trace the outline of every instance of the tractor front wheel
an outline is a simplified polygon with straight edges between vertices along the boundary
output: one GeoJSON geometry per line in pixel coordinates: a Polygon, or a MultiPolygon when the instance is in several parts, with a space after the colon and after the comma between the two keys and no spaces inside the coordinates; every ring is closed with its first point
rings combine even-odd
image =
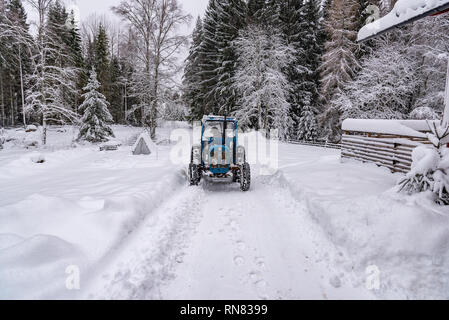
{"type": "Polygon", "coordinates": [[[189,169],[189,175],[190,185],[193,186],[198,186],[201,180],[201,173],[200,168],[199,166],[194,164],[190,164],[189,169]]]}
{"type": "Polygon", "coordinates": [[[250,165],[247,163],[246,163],[241,167],[240,178],[240,184],[241,190],[245,192],[248,191],[249,191],[251,184],[251,172],[250,165]]]}

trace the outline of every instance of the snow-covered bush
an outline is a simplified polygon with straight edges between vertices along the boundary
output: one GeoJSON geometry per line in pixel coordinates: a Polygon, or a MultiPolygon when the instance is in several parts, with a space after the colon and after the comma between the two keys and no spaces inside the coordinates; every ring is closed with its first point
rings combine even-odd
{"type": "Polygon", "coordinates": [[[439,118],[439,117],[436,112],[432,109],[428,107],[419,107],[415,109],[410,113],[410,119],[415,120],[434,120],[439,118]]]}
{"type": "Polygon", "coordinates": [[[109,104],[104,95],[97,91],[100,87],[100,83],[97,79],[97,74],[94,69],[92,69],[88,85],[83,89],[88,92],[83,95],[85,100],[79,108],[84,114],[81,120],[82,124],[79,135],[78,140],[84,140],[95,143],[98,142],[106,142],[110,137],[114,137],[113,131],[108,124],[114,121],[108,109],[109,104]]]}
{"type": "Polygon", "coordinates": [[[413,162],[411,171],[399,183],[400,191],[412,194],[429,191],[434,192],[436,202],[449,206],[449,150],[446,145],[449,141],[449,124],[442,125],[438,125],[428,122],[432,133],[428,134],[428,138],[432,145],[428,146],[419,146],[413,151],[412,158],[413,162]]]}

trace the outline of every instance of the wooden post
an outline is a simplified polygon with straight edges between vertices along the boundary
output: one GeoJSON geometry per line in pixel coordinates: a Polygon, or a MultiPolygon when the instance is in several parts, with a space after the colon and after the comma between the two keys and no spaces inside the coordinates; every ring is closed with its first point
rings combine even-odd
{"type": "Polygon", "coordinates": [[[449,125],[449,57],[448,59],[448,63],[446,79],[446,83],[445,100],[445,105],[443,119],[443,125],[449,125]]]}

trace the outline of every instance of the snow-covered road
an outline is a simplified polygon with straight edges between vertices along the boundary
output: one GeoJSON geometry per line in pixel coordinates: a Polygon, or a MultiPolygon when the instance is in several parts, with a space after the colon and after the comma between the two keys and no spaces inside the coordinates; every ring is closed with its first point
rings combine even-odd
{"type": "Polygon", "coordinates": [[[61,148],[31,151],[13,147],[2,150],[0,157],[0,298],[15,299],[25,298],[170,299],[358,299],[389,298],[448,298],[449,278],[449,251],[447,247],[449,229],[447,209],[433,205],[424,197],[406,197],[393,191],[398,176],[375,166],[352,162],[341,163],[338,151],[287,144],[280,144],[280,168],[275,175],[263,176],[257,166],[253,167],[253,184],[250,192],[242,193],[238,185],[202,183],[199,187],[189,187],[183,166],[173,165],[169,159],[171,146],[160,146],[159,157],[134,157],[126,143],[137,131],[129,128],[115,128],[125,145],[118,151],[109,153],[101,152],[95,147],[61,148]],[[66,285],[68,265],[80,268],[80,290],[67,290],[66,285]],[[366,290],[367,268],[374,266],[380,270],[379,290],[366,290]],[[47,161],[43,164],[37,164],[30,160],[40,153],[47,161]]]}
{"type": "Polygon", "coordinates": [[[332,262],[340,253],[325,237],[322,230],[312,221],[305,205],[297,201],[292,197],[288,188],[282,185],[282,174],[272,176],[254,176],[252,192],[242,194],[238,185],[204,183],[198,187],[183,187],[152,214],[119,251],[91,285],[87,298],[104,299],[321,299],[369,299],[374,297],[364,288],[353,289],[350,279],[355,275],[347,274],[332,262]]]}

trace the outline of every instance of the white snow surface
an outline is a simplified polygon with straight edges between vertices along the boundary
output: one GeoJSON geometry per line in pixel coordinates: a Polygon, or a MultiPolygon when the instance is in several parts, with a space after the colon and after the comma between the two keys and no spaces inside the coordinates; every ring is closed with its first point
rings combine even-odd
{"type": "Polygon", "coordinates": [[[398,0],[395,5],[392,11],[384,17],[364,26],[360,31],[358,35],[358,41],[363,41],[363,40],[376,35],[383,31],[391,28],[414,18],[427,13],[435,9],[437,9],[445,5],[449,5],[449,0],[398,0]]]}
{"type": "Polygon", "coordinates": [[[366,119],[347,119],[343,121],[342,128],[345,131],[365,132],[374,133],[379,133],[415,137],[426,138],[427,136],[424,132],[430,132],[429,123],[438,123],[438,121],[414,120],[388,120],[366,119]]]}
{"type": "MultiPolygon", "coordinates": [[[[427,195],[407,196],[395,193],[395,184],[400,177],[376,166],[354,162],[341,163],[338,151],[306,146],[280,144],[280,169],[272,176],[259,175],[258,165],[253,166],[253,184],[250,193],[241,193],[238,185],[202,183],[199,187],[188,187],[184,165],[173,165],[169,160],[171,145],[159,146],[159,158],[132,156],[132,145],[140,132],[137,128],[114,127],[115,136],[123,143],[117,152],[99,152],[97,147],[88,144],[72,148],[73,131],[69,127],[65,132],[49,131],[49,147],[32,150],[7,142],[0,154],[0,297],[6,299],[339,299],[370,299],[387,298],[410,299],[449,299],[449,209],[432,204],[427,195]],[[80,267],[80,290],[67,290],[65,284],[67,277],[66,268],[73,265],[80,267]],[[374,265],[380,270],[380,290],[366,290],[367,268],[374,265]],[[41,165],[30,160],[37,155],[46,158],[41,165]]],[[[158,131],[161,140],[168,136],[168,130],[158,131]]],[[[7,129],[9,136],[17,134],[7,129]]]]}

